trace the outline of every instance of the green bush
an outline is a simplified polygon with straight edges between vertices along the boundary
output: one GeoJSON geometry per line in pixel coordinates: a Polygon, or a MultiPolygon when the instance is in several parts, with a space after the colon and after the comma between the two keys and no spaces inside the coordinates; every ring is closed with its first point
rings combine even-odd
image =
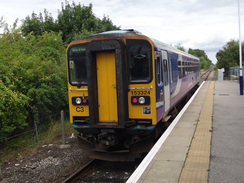
{"type": "Polygon", "coordinates": [[[35,36],[31,33],[25,37],[20,30],[15,30],[11,32],[7,32],[0,37],[0,85],[1,83],[0,92],[1,99],[0,104],[0,116],[1,124],[0,129],[1,133],[0,142],[8,136],[21,129],[25,126],[29,126],[33,125],[33,120],[42,123],[48,123],[52,119],[59,116],[60,110],[67,107],[67,85],[65,59],[65,48],[63,44],[61,33],[45,32],[40,36],[35,36]]]}
{"type": "Polygon", "coordinates": [[[22,94],[18,92],[13,91],[5,86],[3,82],[1,80],[0,83],[0,99],[1,97],[0,104],[0,122],[1,120],[0,127],[0,142],[6,140],[7,135],[12,133],[17,129],[22,129],[29,124],[26,123],[27,113],[26,106],[27,106],[29,99],[29,98],[22,94]]]}

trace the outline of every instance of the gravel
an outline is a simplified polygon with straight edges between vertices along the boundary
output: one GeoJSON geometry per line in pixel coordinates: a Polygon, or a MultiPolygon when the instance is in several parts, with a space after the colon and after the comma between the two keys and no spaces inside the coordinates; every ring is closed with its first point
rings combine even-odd
{"type": "Polygon", "coordinates": [[[14,161],[6,163],[1,167],[0,172],[0,183],[7,183],[11,182],[20,183],[32,183],[37,182],[41,183],[52,182],[61,182],[70,175],[83,165],[89,161],[89,159],[77,145],[77,139],[70,139],[68,145],[52,144],[45,145],[38,149],[37,153],[33,155],[15,159],[14,161]]]}

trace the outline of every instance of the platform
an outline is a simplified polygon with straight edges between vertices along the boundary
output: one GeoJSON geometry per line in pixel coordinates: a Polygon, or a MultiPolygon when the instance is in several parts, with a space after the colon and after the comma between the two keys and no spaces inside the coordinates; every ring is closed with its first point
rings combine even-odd
{"type": "Polygon", "coordinates": [[[206,81],[195,95],[183,110],[172,123],[163,136],[162,136],[128,180],[127,182],[149,183],[157,183],[161,182],[170,183],[201,183],[218,183],[231,182],[244,183],[244,96],[239,96],[239,86],[237,82],[231,81],[206,81]]]}

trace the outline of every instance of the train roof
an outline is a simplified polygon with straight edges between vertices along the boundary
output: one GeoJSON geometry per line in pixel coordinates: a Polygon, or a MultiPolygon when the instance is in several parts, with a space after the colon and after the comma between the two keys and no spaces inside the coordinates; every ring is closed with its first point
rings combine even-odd
{"type": "Polygon", "coordinates": [[[150,38],[156,47],[169,51],[182,55],[188,57],[190,57],[194,59],[199,60],[199,58],[195,56],[183,51],[176,48],[170,45],[164,43],[152,38],[150,38]]]}
{"type": "Polygon", "coordinates": [[[86,37],[79,39],[80,40],[84,40],[93,39],[100,38],[117,37],[121,37],[138,36],[146,36],[144,35],[140,32],[133,29],[125,29],[123,30],[115,30],[107,31],[96,34],[86,37]]]}
{"type": "Polygon", "coordinates": [[[155,46],[161,49],[162,49],[173,52],[177,53],[184,56],[191,57],[191,58],[199,60],[199,58],[188,53],[180,50],[172,46],[157,40],[152,38],[150,38],[144,35],[140,32],[136,30],[132,29],[124,29],[122,30],[114,30],[102,32],[97,34],[86,37],[79,39],[80,40],[84,40],[100,38],[117,37],[123,37],[138,36],[142,36],[147,38],[151,40],[155,46]]]}

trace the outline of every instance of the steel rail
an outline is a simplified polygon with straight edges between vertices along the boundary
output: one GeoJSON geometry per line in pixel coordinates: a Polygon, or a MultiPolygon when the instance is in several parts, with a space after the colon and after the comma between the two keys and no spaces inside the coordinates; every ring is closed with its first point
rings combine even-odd
{"type": "Polygon", "coordinates": [[[94,163],[95,165],[96,160],[94,159],[93,159],[87,163],[75,172],[62,182],[63,183],[73,183],[77,181],[78,180],[79,180],[80,175],[86,171],[88,171],[89,167],[91,167],[94,163]]]}

